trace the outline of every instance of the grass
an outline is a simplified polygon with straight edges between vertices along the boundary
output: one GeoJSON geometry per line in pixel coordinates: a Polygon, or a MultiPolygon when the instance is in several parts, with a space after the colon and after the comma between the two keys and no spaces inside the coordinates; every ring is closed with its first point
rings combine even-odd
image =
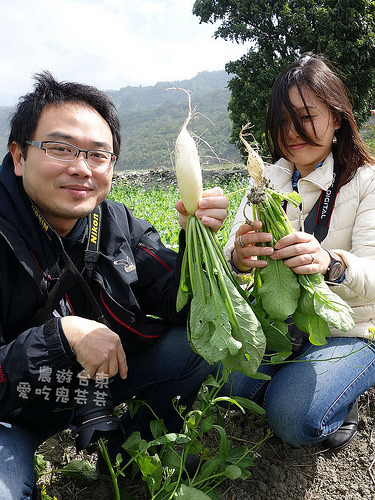
{"type": "MultiPolygon", "coordinates": [[[[177,250],[178,248],[178,236],[180,227],[178,223],[178,215],[175,208],[175,204],[179,196],[177,188],[173,186],[162,188],[160,186],[147,189],[143,187],[129,187],[123,184],[120,184],[112,188],[109,198],[115,201],[123,203],[131,210],[136,217],[146,220],[153,224],[158,231],[164,244],[168,247],[177,250]]],[[[233,221],[238,207],[250,180],[239,174],[232,174],[229,182],[225,176],[223,176],[223,181],[217,183],[217,177],[214,183],[208,183],[203,187],[206,189],[218,184],[227,196],[232,193],[235,193],[229,197],[229,203],[228,216],[223,226],[218,234],[219,241],[224,245],[228,239],[233,221]]]]}

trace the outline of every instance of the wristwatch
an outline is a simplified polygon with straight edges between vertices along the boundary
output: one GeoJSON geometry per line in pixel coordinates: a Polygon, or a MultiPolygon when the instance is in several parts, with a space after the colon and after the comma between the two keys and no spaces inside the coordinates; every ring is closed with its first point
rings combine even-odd
{"type": "Polygon", "coordinates": [[[329,281],[334,282],[340,279],[340,278],[344,272],[345,268],[345,266],[341,260],[338,255],[331,251],[332,250],[325,249],[329,255],[331,259],[331,261],[327,269],[327,271],[325,275],[325,280],[329,281]]]}

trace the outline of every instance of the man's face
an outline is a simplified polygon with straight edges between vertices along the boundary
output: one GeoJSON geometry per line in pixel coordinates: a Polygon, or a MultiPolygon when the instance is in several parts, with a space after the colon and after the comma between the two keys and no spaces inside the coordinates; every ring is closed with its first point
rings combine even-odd
{"type": "MultiPolygon", "coordinates": [[[[10,149],[13,157],[16,176],[22,177],[24,189],[45,218],[60,236],[65,236],[71,230],[78,219],[86,216],[99,204],[106,198],[111,186],[113,170],[111,165],[103,169],[91,169],[82,153],[72,162],[65,162],[48,157],[44,151],[33,146],[28,146],[26,160],[22,156],[19,145],[13,143],[10,149]]],[[[54,106],[50,105],[42,111],[35,131],[30,140],[41,141],[60,141],[68,143],[85,150],[98,149],[109,151],[113,151],[113,137],[108,124],[94,108],[76,103],[67,103],[54,106]]]]}

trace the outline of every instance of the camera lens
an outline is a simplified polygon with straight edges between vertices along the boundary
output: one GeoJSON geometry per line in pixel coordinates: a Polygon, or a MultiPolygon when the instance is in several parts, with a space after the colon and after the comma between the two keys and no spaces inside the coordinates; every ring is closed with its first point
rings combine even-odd
{"type": "Polygon", "coordinates": [[[111,440],[116,440],[122,442],[125,440],[125,435],[121,421],[116,415],[113,415],[113,405],[109,390],[98,390],[97,384],[95,380],[86,380],[85,385],[84,394],[81,388],[75,391],[80,393],[80,398],[75,398],[75,403],[74,407],[75,411],[74,423],[76,427],[74,433],[77,451],[84,449],[91,443],[96,441],[102,437],[111,440]]]}

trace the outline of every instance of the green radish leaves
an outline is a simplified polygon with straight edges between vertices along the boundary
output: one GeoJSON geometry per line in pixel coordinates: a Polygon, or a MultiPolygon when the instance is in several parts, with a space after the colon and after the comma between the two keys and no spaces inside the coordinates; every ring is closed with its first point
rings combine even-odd
{"type": "Polygon", "coordinates": [[[196,217],[189,216],[186,231],[186,248],[183,260],[179,290],[177,300],[177,309],[181,310],[191,297],[191,303],[188,321],[188,339],[193,349],[211,364],[221,361],[225,371],[239,370],[249,376],[255,376],[264,354],[266,345],[266,339],[261,326],[250,305],[245,294],[231,274],[224,257],[221,246],[212,230],[208,228],[196,217]]]}
{"type": "Polygon", "coordinates": [[[296,207],[298,207],[302,202],[302,198],[300,194],[296,191],[293,191],[289,193],[278,193],[274,191],[272,191],[272,196],[275,201],[281,204],[282,201],[285,200],[291,203],[296,207]]]}
{"type": "Polygon", "coordinates": [[[262,302],[263,307],[267,314],[275,320],[284,321],[296,310],[300,293],[300,286],[295,274],[287,267],[283,263],[279,266],[279,262],[268,258],[266,267],[260,270],[260,274],[262,285],[257,291],[262,302]]]}
{"type": "MultiPolygon", "coordinates": [[[[255,270],[253,294],[255,298],[255,309],[275,325],[291,316],[299,329],[309,334],[310,343],[317,345],[322,345],[326,343],[326,337],[330,336],[328,325],[332,326],[342,331],[348,331],[354,327],[351,308],[328,286],[321,274],[297,275],[286,266],[282,260],[273,260],[267,257],[267,267],[255,270]]],[[[280,239],[293,231],[281,204],[283,198],[297,206],[301,201],[301,196],[297,193],[280,194],[265,186],[264,191],[265,195],[263,201],[258,202],[251,198],[251,191],[248,203],[252,203],[254,218],[261,221],[263,225],[262,230],[273,235],[272,246],[280,239]]]]}
{"type": "Polygon", "coordinates": [[[313,293],[314,301],[314,309],[316,313],[330,325],[344,332],[348,331],[353,328],[355,324],[352,315],[352,311],[346,302],[341,299],[341,297],[334,293],[324,280],[323,276],[320,274],[313,274],[311,275],[300,275],[299,281],[304,288],[311,293],[313,293]]]}
{"type": "Polygon", "coordinates": [[[304,331],[309,334],[309,340],[312,344],[317,345],[322,345],[326,344],[326,337],[330,337],[330,331],[327,324],[321,317],[314,313],[309,315],[304,315],[297,309],[293,315],[293,319],[295,324],[300,330],[304,331]]]}

